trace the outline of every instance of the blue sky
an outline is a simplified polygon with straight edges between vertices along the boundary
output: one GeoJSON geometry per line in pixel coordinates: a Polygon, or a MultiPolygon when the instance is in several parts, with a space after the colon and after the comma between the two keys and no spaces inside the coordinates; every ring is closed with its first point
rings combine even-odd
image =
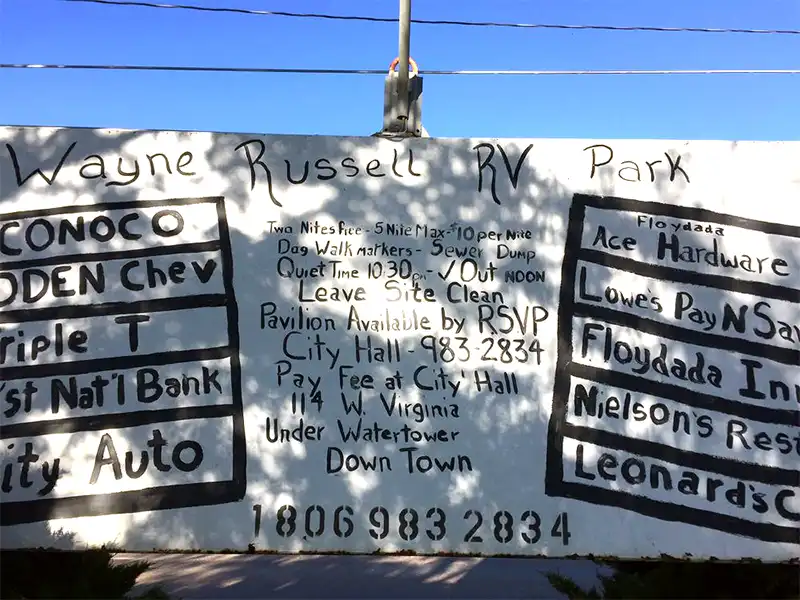
{"type": "MultiPolygon", "coordinates": [[[[686,76],[431,76],[424,79],[423,123],[433,137],[549,137],[800,140],[800,75],[696,75],[686,76]]],[[[375,76],[8,70],[0,70],[0,123],[5,124],[343,135],[369,135],[381,127],[384,78],[375,76]]],[[[326,21],[74,3],[51,0],[0,0],[0,63],[79,63],[326,68],[386,68],[397,53],[396,24],[326,21]]],[[[423,69],[787,69],[800,67],[800,36],[490,29],[417,25],[412,28],[411,53],[423,69]]],[[[796,0],[674,0],[667,2],[628,0],[589,1],[573,0],[413,0],[413,17],[551,23],[800,29],[800,3],[796,0]]],[[[397,16],[397,0],[184,0],[180,3],[262,9],[397,16]]]]}

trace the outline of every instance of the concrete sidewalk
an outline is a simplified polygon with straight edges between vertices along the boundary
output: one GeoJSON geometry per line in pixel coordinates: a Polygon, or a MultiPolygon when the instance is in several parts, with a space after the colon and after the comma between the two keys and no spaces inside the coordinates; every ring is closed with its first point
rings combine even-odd
{"type": "Polygon", "coordinates": [[[584,588],[596,585],[598,573],[605,574],[606,570],[587,560],[426,557],[385,555],[353,556],[330,555],[166,554],[125,554],[116,555],[115,561],[147,560],[152,567],[140,577],[134,592],[138,593],[153,585],[159,585],[176,597],[185,599],[302,598],[527,598],[565,598],[552,588],[545,574],[555,572],[568,577],[584,588]]]}

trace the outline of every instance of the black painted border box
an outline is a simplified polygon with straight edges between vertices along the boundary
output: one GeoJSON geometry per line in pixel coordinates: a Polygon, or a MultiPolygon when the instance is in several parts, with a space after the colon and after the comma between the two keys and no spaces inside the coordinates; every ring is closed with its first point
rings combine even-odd
{"type": "MultiPolygon", "coordinates": [[[[234,270],[230,236],[223,197],[189,197],[154,200],[97,203],[1,214],[0,219],[23,219],[73,213],[203,204],[213,204],[216,209],[226,310],[229,352],[232,405],[169,410],[170,417],[167,421],[218,416],[231,416],[233,425],[231,445],[232,475],[231,480],[163,486],[124,492],[0,503],[0,527],[55,519],[118,514],[224,504],[241,500],[246,492],[246,449],[242,399],[239,353],[238,309],[233,284],[234,270]]],[[[79,417],[73,420],[92,424],[87,427],[70,428],[70,431],[101,429],[105,421],[114,428],[120,427],[118,414],[101,417],[79,417]]],[[[15,425],[3,426],[5,437],[12,432],[15,425]]],[[[151,416],[157,418],[162,411],[153,411],[151,416]]],[[[150,418],[146,422],[160,422],[150,418]]]]}
{"type": "MultiPolygon", "coordinates": [[[[621,491],[605,489],[564,480],[563,449],[571,387],[572,332],[575,309],[574,292],[585,217],[587,207],[639,213],[695,221],[702,221],[743,228],[765,233],[797,238],[800,244],[800,227],[753,220],[697,208],[642,201],[618,197],[581,194],[575,193],[570,207],[561,276],[558,313],[558,346],[551,416],[548,424],[545,490],[547,496],[575,499],[595,505],[619,508],[668,522],[679,522],[769,542],[800,544],[800,527],[786,527],[768,523],[755,522],[723,514],[656,500],[621,491]]],[[[798,293],[790,298],[797,302],[798,293]]]]}

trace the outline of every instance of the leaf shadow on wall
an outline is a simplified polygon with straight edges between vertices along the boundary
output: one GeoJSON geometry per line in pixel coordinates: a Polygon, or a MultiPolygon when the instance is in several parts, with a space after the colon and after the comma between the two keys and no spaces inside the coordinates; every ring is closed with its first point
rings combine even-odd
{"type": "MultiPolygon", "coordinates": [[[[415,357],[413,363],[444,370],[450,381],[463,381],[457,403],[461,415],[442,424],[414,425],[430,432],[442,427],[459,431],[458,454],[467,458],[472,469],[459,473],[409,474],[396,446],[385,441],[358,446],[339,443],[335,417],[325,419],[330,442],[269,443],[264,436],[267,417],[289,423],[291,387],[276,385],[276,363],[284,359],[277,341],[285,332],[260,328],[261,304],[275,302],[276,313],[288,317],[297,307],[298,280],[275,277],[275,265],[257,260],[263,253],[274,253],[275,235],[269,235],[263,206],[273,208],[263,170],[256,166],[257,186],[250,192],[251,175],[238,144],[262,138],[266,145],[263,157],[275,176],[273,196],[284,205],[278,213],[281,226],[294,228],[280,235],[288,246],[312,248],[307,257],[291,256],[297,268],[312,268],[318,261],[312,239],[300,232],[300,222],[331,219],[351,224],[383,222],[448,230],[454,222],[483,231],[530,230],[534,236],[520,247],[536,249],[535,269],[546,273],[543,282],[509,284],[499,279],[482,286],[502,294],[505,304],[520,310],[557,306],[566,224],[555,215],[565,214],[574,192],[528,161],[521,170],[516,190],[503,177],[503,161],[496,151],[498,206],[492,199],[488,178],[482,195],[474,195],[476,150],[466,141],[416,140],[396,144],[378,139],[323,138],[308,145],[308,138],[286,136],[263,138],[233,135],[214,137],[202,160],[227,177],[225,185],[209,185],[210,192],[224,194],[232,241],[241,344],[243,418],[247,435],[247,487],[242,500],[211,508],[195,507],[98,517],[92,526],[92,543],[111,542],[122,548],[245,549],[252,543],[259,549],[311,550],[318,548],[353,550],[352,541],[331,533],[337,507],[351,507],[354,527],[383,530],[384,508],[392,524],[386,537],[361,536],[359,551],[398,550],[454,550],[476,553],[530,553],[530,543],[517,534],[505,544],[491,540],[491,517],[507,510],[517,521],[527,509],[538,510],[544,496],[548,421],[552,404],[553,368],[537,367],[532,357],[504,368],[502,361],[478,361],[474,355],[490,346],[472,348],[466,377],[458,363],[434,363],[431,354],[415,357]],[[326,474],[324,464],[328,445],[366,458],[392,456],[392,470],[326,474]],[[501,382],[504,372],[515,374],[520,393],[504,394],[475,389],[475,369],[501,382]],[[491,541],[491,551],[464,540],[470,511],[479,506],[484,512],[483,536],[491,541]],[[284,504],[298,509],[298,532],[289,540],[276,534],[276,513],[284,504]],[[364,167],[377,156],[390,156],[397,149],[402,179],[393,175],[385,163],[381,180],[363,175],[364,167]],[[361,168],[360,176],[325,180],[330,171],[314,169],[320,158],[338,166],[348,157],[361,168]],[[315,538],[302,534],[306,512],[316,505],[325,510],[325,538],[315,538]],[[416,510],[420,520],[417,541],[402,540],[397,527],[398,515],[405,509],[416,510]],[[428,536],[438,508],[447,512],[449,546],[428,536]],[[295,182],[302,178],[307,159],[310,171],[304,184],[286,183],[286,156],[295,182]],[[413,151],[418,177],[408,169],[409,148],[413,151]],[[260,531],[255,536],[254,507],[260,507],[260,531]]],[[[569,512],[571,529],[585,536],[596,529],[598,514],[623,525],[633,522],[641,539],[658,539],[665,523],[611,507],[582,512],[583,501],[550,498],[535,550],[543,554],[566,553],[551,533],[557,513],[569,512]]],[[[430,273],[425,282],[439,298],[446,294],[445,282],[436,274],[449,262],[431,257],[432,240],[404,236],[396,245],[410,249],[416,272],[430,273]]],[[[211,480],[228,477],[232,433],[226,425],[203,439],[205,477],[211,480]]],[[[348,303],[309,303],[308,316],[335,319],[337,329],[325,332],[325,348],[353,353],[354,333],[340,327],[347,317],[348,303]]],[[[120,145],[136,139],[135,132],[109,136],[87,130],[80,133],[80,146],[113,154],[120,145]]],[[[493,335],[477,331],[475,302],[444,303],[449,318],[464,320],[476,340],[493,335]]],[[[697,439],[652,425],[648,435],[663,446],[692,451],[697,439]]],[[[44,159],[56,147],[70,144],[66,132],[41,142],[21,132],[12,145],[33,147],[44,159]]],[[[185,345],[209,345],[208,323],[198,317],[194,327],[169,330],[185,345]]],[[[134,187],[114,189],[113,201],[155,199],[167,184],[156,177],[151,194],[134,187]]],[[[387,418],[376,392],[365,399],[366,420],[378,420],[395,429],[409,419],[387,418]]],[[[96,447],[86,447],[76,435],[57,451],[78,461],[93,463],[96,447]]],[[[550,310],[536,337],[549,354],[557,345],[556,312],[550,310]]],[[[405,371],[408,401],[447,403],[447,392],[414,390],[405,371]]],[[[376,363],[361,368],[351,360],[352,374],[371,374],[378,383],[393,375],[395,366],[376,363]]],[[[325,388],[323,411],[343,412],[338,388],[325,388]]],[[[291,373],[315,374],[343,363],[316,365],[311,369],[294,360],[291,373]]],[[[3,527],[4,544],[31,532],[25,525],[3,527]]],[[[171,430],[180,438],[192,438],[195,424],[177,420],[171,430]]],[[[622,421],[614,431],[641,438],[642,425],[622,421]]],[[[373,231],[360,234],[359,246],[370,246],[387,240],[373,231]]],[[[658,190],[661,202],[680,204],[679,192],[667,187],[658,190]]],[[[83,518],[54,522],[56,526],[83,530],[90,525],[83,518]]],[[[495,260],[489,250],[475,261],[483,273],[495,260]]],[[[709,237],[688,231],[685,243],[703,246],[709,237]]],[[[349,263],[364,274],[370,259],[354,256],[349,263]]],[[[788,245],[769,249],[776,256],[797,256],[788,245]]],[[[56,180],[48,193],[70,192],[68,183],[56,180]]],[[[657,354],[658,340],[639,338],[639,344],[657,354]]],[[[368,301],[358,311],[373,314],[382,300],[368,301]]],[[[606,179],[599,184],[603,193],[614,194],[614,180],[606,179]]],[[[112,331],[88,331],[91,339],[111,339],[112,331]]],[[[714,292],[717,311],[729,299],[724,292],[714,292]]],[[[564,473],[575,469],[575,455],[564,457],[564,473]]],[[[614,278],[593,280],[597,289],[615,285],[614,278]]],[[[505,148],[513,164],[525,148],[505,148]]],[[[696,529],[692,525],[670,524],[686,536],[696,529]]],[[[345,429],[355,426],[355,416],[341,416],[345,429]]],[[[420,336],[418,332],[399,340],[404,347],[420,336]]],[[[323,419],[308,415],[305,422],[322,424],[323,419]]]]}

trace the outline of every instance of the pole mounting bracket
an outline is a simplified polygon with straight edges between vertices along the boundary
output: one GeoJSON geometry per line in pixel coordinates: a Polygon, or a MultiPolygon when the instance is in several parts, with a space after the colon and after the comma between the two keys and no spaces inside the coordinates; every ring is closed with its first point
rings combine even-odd
{"type": "Polygon", "coordinates": [[[417,63],[410,56],[408,60],[409,71],[405,77],[396,69],[400,62],[400,57],[393,59],[385,80],[384,97],[384,108],[383,129],[375,136],[404,138],[411,137],[428,137],[421,123],[421,114],[423,79],[419,74],[417,63]]]}

